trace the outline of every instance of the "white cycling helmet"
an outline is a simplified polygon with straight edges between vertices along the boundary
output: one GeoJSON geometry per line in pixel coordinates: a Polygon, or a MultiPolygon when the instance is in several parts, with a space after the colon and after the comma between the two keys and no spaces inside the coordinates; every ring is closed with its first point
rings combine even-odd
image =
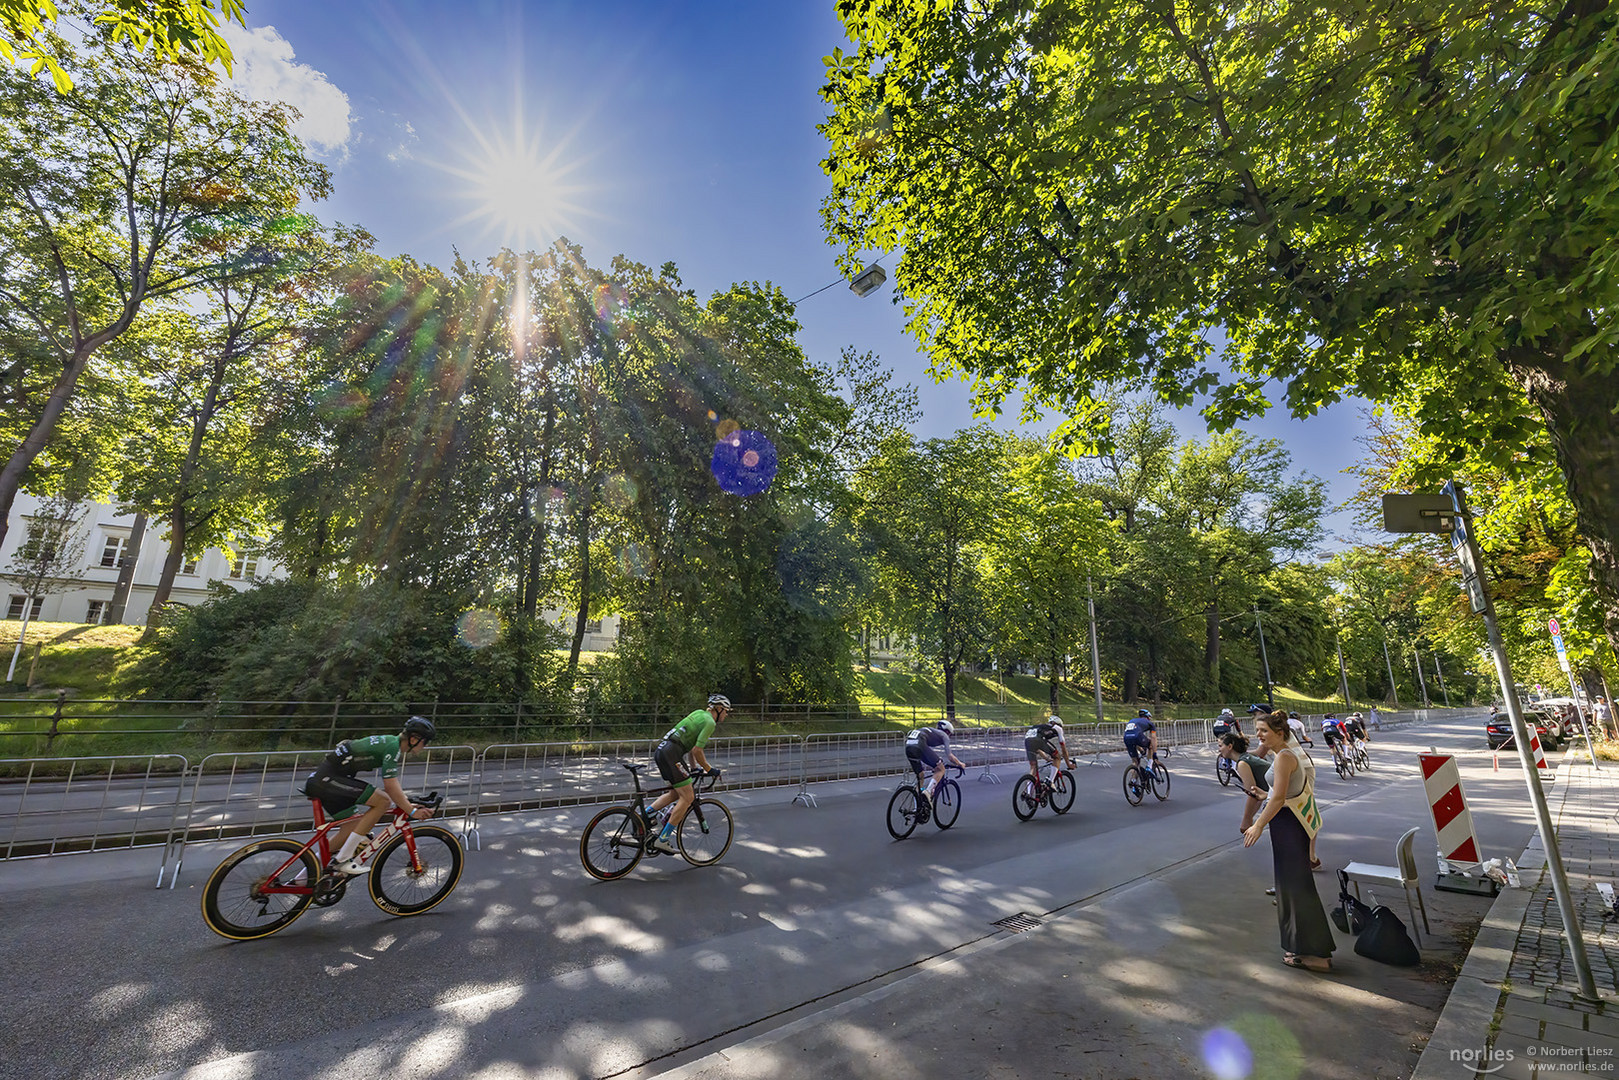
{"type": "Polygon", "coordinates": [[[1227,717],[1234,717],[1233,710],[1228,707],[1223,709],[1220,715],[1222,718],[1227,717]]]}
{"type": "Polygon", "coordinates": [[[954,726],[948,719],[941,719],[936,726],[947,734],[953,734],[954,726]]]}

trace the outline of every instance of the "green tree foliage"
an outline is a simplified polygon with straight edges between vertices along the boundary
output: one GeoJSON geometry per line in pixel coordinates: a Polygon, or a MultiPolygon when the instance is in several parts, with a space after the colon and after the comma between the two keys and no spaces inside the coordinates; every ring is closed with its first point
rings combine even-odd
{"type": "Polygon", "coordinates": [[[75,92],[62,95],[15,68],[0,72],[0,339],[23,346],[7,354],[0,380],[19,407],[0,422],[16,442],[0,472],[0,522],[5,518],[32,465],[53,440],[96,353],[128,330],[145,304],[240,275],[253,267],[219,258],[221,235],[240,237],[246,247],[306,198],[328,194],[328,173],[308,160],[289,128],[294,114],[284,106],[251,103],[219,86],[213,73],[196,63],[171,63],[93,39],[77,50],[62,46],[61,63],[74,76],[75,92]]]}
{"type": "Polygon", "coordinates": [[[1105,553],[1115,538],[1098,503],[1085,498],[1069,461],[1046,443],[1015,438],[1002,444],[1005,491],[990,519],[990,531],[984,547],[983,574],[1000,633],[1000,644],[1014,655],[1032,658],[1046,669],[1050,707],[1054,713],[1058,708],[1060,680],[1068,655],[1088,651],[1087,582],[1103,570],[1105,553]]]}
{"type": "Polygon", "coordinates": [[[52,0],[0,0],[0,55],[8,64],[29,63],[31,77],[48,70],[58,92],[65,94],[73,89],[73,79],[62,65],[62,44],[50,30],[65,6],[69,14],[95,24],[114,42],[124,41],[140,52],[150,47],[157,57],[175,61],[186,56],[207,63],[217,62],[230,74],[233,55],[217,28],[226,20],[245,25],[246,6],[239,0],[118,0],[102,3],[56,3],[52,0]]]}
{"type": "Polygon", "coordinates": [[[950,438],[918,442],[906,433],[894,433],[855,478],[853,519],[873,547],[874,607],[879,613],[879,625],[915,642],[916,648],[938,666],[943,678],[946,711],[954,713],[956,675],[965,660],[978,658],[993,645],[994,611],[983,563],[1006,487],[1002,438],[983,425],[962,431],[950,438]]]}
{"type": "Polygon", "coordinates": [[[1611,104],[1619,95],[1619,11],[1604,0],[1563,4],[1529,0],[1465,8],[1435,0],[1377,2],[1330,10],[1309,3],[1080,5],[1054,0],[988,5],[910,0],[848,0],[838,8],[855,51],[828,58],[827,233],[852,267],[866,249],[905,250],[895,273],[913,332],[942,372],[966,372],[989,407],[1020,387],[1031,407],[1054,406],[1074,417],[1073,434],[1107,434],[1097,384],[1124,378],[1179,406],[1207,395],[1206,416],[1219,429],[1266,411],[1273,379],[1291,413],[1304,416],[1350,392],[1383,402],[1405,395],[1423,429],[1501,466],[1550,452],[1562,474],[1591,558],[1607,635],[1619,645],[1619,352],[1619,198],[1611,182],[1619,135],[1611,104]]]}

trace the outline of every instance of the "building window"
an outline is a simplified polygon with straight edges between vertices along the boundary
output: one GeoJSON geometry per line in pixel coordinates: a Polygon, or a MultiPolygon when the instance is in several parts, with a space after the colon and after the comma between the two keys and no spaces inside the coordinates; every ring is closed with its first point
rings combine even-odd
{"type": "Polygon", "coordinates": [[[598,635],[602,633],[602,619],[586,619],[584,631],[587,634],[594,634],[598,635]]]}
{"type": "MultiPolygon", "coordinates": [[[[27,596],[12,594],[9,598],[7,613],[7,620],[19,620],[23,618],[24,608],[27,603],[27,596]]],[[[33,600],[29,617],[30,621],[39,619],[44,597],[38,597],[33,600]]]]}
{"type": "Polygon", "coordinates": [[[51,523],[31,520],[27,524],[27,536],[20,553],[22,559],[31,564],[51,563],[56,558],[56,535],[51,523]]]}
{"type": "Polygon", "coordinates": [[[181,567],[179,573],[183,575],[193,576],[197,574],[199,559],[194,557],[184,559],[181,567]]]}
{"type": "Polygon", "coordinates": [[[245,546],[238,551],[233,560],[229,575],[230,579],[251,580],[258,574],[261,560],[261,554],[251,548],[245,546]]]}
{"type": "Polygon", "coordinates": [[[107,534],[100,560],[100,566],[106,568],[121,568],[125,563],[128,537],[120,535],[107,534]]]}
{"type": "Polygon", "coordinates": [[[92,599],[88,602],[87,613],[85,621],[90,624],[98,625],[104,622],[108,606],[108,601],[92,599]]]}

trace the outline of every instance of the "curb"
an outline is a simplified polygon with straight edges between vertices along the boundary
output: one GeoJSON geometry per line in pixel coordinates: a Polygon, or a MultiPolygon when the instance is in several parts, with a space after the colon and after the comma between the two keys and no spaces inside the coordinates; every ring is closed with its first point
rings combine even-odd
{"type": "MultiPolygon", "coordinates": [[[[1490,1028],[1505,991],[1504,985],[1528,908],[1544,871],[1547,856],[1538,831],[1517,860],[1523,887],[1500,892],[1483,921],[1434,1030],[1409,1080],[1475,1080],[1483,1051],[1491,1040],[1490,1028]],[[1537,872],[1533,884],[1527,881],[1528,873],[1537,872]]],[[[1554,795],[1560,794],[1553,820],[1560,820],[1568,789],[1567,783],[1555,786],[1554,795]]],[[[1553,780],[1561,778],[1562,766],[1553,780]]]]}

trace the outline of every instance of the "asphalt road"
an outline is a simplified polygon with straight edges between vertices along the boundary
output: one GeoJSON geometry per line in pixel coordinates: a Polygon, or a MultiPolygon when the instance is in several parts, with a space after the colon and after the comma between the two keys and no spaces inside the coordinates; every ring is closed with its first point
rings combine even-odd
{"type": "MultiPolygon", "coordinates": [[[[1207,752],[1171,756],[1171,799],[1131,808],[1121,794],[1122,762],[1081,767],[1075,810],[1019,823],[1010,811],[1012,766],[995,770],[1009,782],[991,785],[966,774],[961,821],[947,833],[926,825],[904,843],[891,841],[882,821],[893,778],[817,785],[818,808],[792,804],[790,787],[721,794],[737,815],[738,840],[720,865],[699,870],[665,857],[646,861],[624,881],[596,883],[578,865],[577,836],[595,806],[482,819],[482,851],[471,851],[458,892],[432,912],[409,920],[385,917],[358,888],[334,909],[315,910],[265,942],[231,943],[208,932],[197,911],[207,870],[235,844],[193,847],[177,890],[155,890],[140,852],[0,865],[0,947],[11,962],[0,1036],[0,1080],[188,1076],[594,1077],[646,1075],[713,1058],[714,1052],[913,979],[951,957],[966,957],[1006,936],[994,921],[1018,913],[1086,919],[1086,933],[1060,940],[1064,972],[1084,973],[1086,943],[1164,959],[1171,971],[1160,986],[1139,986],[1166,1032],[1185,1019],[1185,1002],[1219,1000],[1220,986],[1176,986],[1172,968],[1193,927],[1222,921],[1234,952],[1275,952],[1274,911],[1263,898],[1270,852],[1242,849],[1236,835],[1240,796],[1215,784],[1207,752]]],[[[1391,838],[1410,823],[1426,828],[1417,850],[1428,867],[1433,846],[1414,754],[1430,745],[1458,753],[1487,853],[1517,855],[1533,828],[1514,763],[1494,772],[1478,721],[1454,720],[1388,733],[1374,745],[1374,771],[1349,782],[1321,772],[1328,824],[1321,850],[1328,862],[1391,861],[1391,838]]],[[[1456,961],[1489,901],[1427,891],[1434,928],[1422,973],[1367,973],[1381,1004],[1359,1010],[1327,995],[1312,1006],[1338,1045],[1358,1048],[1342,1072],[1317,1067],[1309,1076],[1406,1075],[1445,998],[1445,964],[1456,961]]],[[[990,1016],[971,983],[941,975],[960,1008],[934,1023],[959,1031],[990,1016]]],[[[1101,1013],[1072,1021],[1104,1042],[1118,1020],[1101,1013]]],[[[808,1076],[835,1059],[824,1053],[793,1071],[808,1076]]],[[[1017,944],[1041,949],[1032,933],[1017,944]]]]}

